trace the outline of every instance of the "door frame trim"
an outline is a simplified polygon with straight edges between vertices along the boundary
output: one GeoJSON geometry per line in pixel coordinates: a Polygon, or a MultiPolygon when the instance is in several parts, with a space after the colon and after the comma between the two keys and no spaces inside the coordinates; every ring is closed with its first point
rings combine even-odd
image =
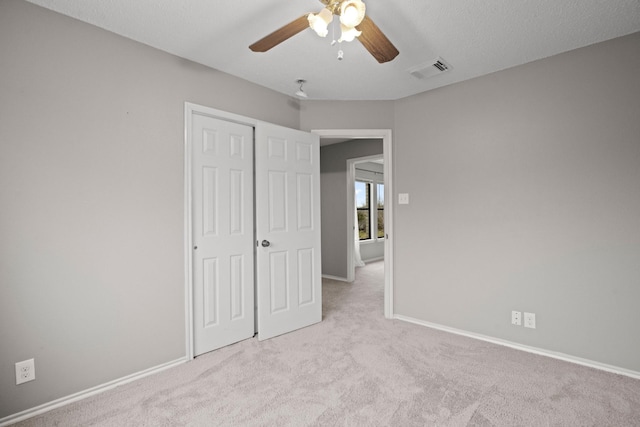
{"type": "Polygon", "coordinates": [[[255,129],[259,124],[259,120],[188,102],[185,102],[184,133],[184,259],[185,329],[185,341],[186,359],[191,361],[194,357],[193,322],[193,292],[192,249],[193,245],[192,232],[192,184],[191,180],[192,170],[191,158],[192,154],[192,117],[195,113],[226,121],[250,126],[255,129]]]}
{"type": "MultiPolygon", "coordinates": [[[[384,296],[384,312],[385,318],[392,319],[394,315],[393,291],[394,287],[393,263],[394,252],[393,213],[394,209],[393,194],[392,133],[391,129],[321,129],[310,131],[319,135],[321,139],[326,138],[365,139],[383,139],[383,145],[384,171],[385,181],[385,231],[388,236],[385,240],[385,254],[384,265],[385,273],[384,296]]],[[[352,230],[347,229],[346,233],[348,240],[348,265],[353,266],[353,246],[352,230]]],[[[353,267],[347,272],[352,275],[353,267]]],[[[350,223],[353,224],[352,218],[350,223]]]]}

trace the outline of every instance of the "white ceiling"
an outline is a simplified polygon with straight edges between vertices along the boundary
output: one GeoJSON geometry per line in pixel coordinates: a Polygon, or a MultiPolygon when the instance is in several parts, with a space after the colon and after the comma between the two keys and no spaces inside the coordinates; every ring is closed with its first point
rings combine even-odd
{"type": "Polygon", "coordinates": [[[640,0],[395,0],[365,0],[368,15],[400,51],[400,55],[390,63],[378,64],[358,41],[331,46],[332,32],[324,40],[308,29],[265,53],[252,53],[247,46],[274,30],[306,13],[319,11],[323,6],[318,0],[250,0],[245,1],[193,0],[29,0],[29,1],[176,55],[211,67],[292,96],[298,88],[295,80],[302,77],[309,82],[304,87],[310,99],[341,100],[393,100],[620,36],[640,31],[640,0]],[[452,71],[422,80],[409,75],[407,69],[440,56],[452,66],[452,71]],[[339,47],[344,51],[344,61],[336,60],[339,47]]]}

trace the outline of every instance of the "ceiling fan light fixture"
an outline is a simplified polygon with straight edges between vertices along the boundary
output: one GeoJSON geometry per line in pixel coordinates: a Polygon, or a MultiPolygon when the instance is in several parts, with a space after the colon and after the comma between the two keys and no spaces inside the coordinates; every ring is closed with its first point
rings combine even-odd
{"type": "Polygon", "coordinates": [[[361,23],[365,16],[365,4],[360,0],[344,0],[340,5],[340,21],[344,26],[349,27],[355,27],[361,23]]]}
{"type": "MultiPolygon", "coordinates": [[[[333,16],[337,16],[342,25],[342,34],[339,41],[350,41],[357,37],[364,48],[381,64],[391,61],[399,55],[398,50],[375,23],[365,14],[365,6],[362,0],[319,0],[325,6],[317,13],[306,13],[274,31],[261,39],[250,45],[249,49],[254,52],[266,52],[283,42],[311,27],[318,35],[327,37],[329,23],[334,22],[333,16]]],[[[338,42],[333,36],[331,46],[338,42]]]]}
{"type": "Polygon", "coordinates": [[[342,42],[350,42],[354,40],[355,38],[360,36],[362,32],[357,30],[355,27],[348,27],[342,24],[341,25],[341,29],[342,31],[340,39],[337,41],[342,42]]]}
{"type": "Polygon", "coordinates": [[[333,13],[329,9],[324,8],[317,14],[310,13],[307,18],[310,26],[320,37],[326,37],[328,33],[328,25],[332,22],[333,18],[333,13]]]}

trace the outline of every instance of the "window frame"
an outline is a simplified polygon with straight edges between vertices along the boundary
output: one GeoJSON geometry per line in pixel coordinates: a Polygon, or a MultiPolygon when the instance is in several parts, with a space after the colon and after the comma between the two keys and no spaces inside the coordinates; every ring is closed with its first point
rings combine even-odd
{"type": "Polygon", "coordinates": [[[384,182],[375,182],[376,190],[376,203],[375,207],[376,213],[375,219],[376,231],[376,240],[384,240],[386,232],[385,233],[384,222],[385,217],[384,216],[385,209],[384,202],[385,204],[384,195],[384,182]],[[379,235],[380,230],[379,229],[379,223],[378,219],[382,211],[383,225],[382,232],[382,236],[379,235]],[[380,205],[380,187],[382,187],[382,205],[380,205]]]}
{"type": "MultiPolygon", "coordinates": [[[[382,207],[378,207],[378,186],[381,185],[384,193],[384,180],[372,179],[369,178],[355,177],[354,184],[354,192],[355,190],[355,186],[359,183],[364,183],[366,186],[368,194],[368,208],[369,230],[369,238],[360,238],[359,240],[361,244],[381,242],[385,240],[386,233],[383,228],[382,236],[378,236],[378,214],[381,210],[384,219],[384,198],[382,207]]],[[[359,208],[356,201],[355,205],[356,211],[356,225],[360,231],[357,212],[366,208],[359,208]]]]}
{"type": "Polygon", "coordinates": [[[358,206],[356,201],[356,218],[358,230],[359,238],[360,242],[372,240],[372,221],[371,208],[372,200],[371,189],[372,185],[371,181],[366,180],[362,179],[356,179],[355,182],[356,187],[360,183],[364,184],[366,193],[365,197],[366,201],[366,206],[362,207],[358,206]],[[368,237],[364,238],[360,237],[361,232],[360,229],[360,223],[358,215],[359,211],[366,211],[368,220],[368,237]]]}

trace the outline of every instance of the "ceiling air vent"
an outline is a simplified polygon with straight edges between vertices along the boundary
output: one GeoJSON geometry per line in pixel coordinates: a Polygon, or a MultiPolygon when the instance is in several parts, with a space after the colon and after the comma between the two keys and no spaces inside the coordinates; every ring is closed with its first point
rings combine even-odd
{"type": "Polygon", "coordinates": [[[432,61],[428,62],[417,65],[406,70],[413,76],[419,79],[423,79],[435,76],[447,71],[451,70],[452,67],[441,58],[439,57],[432,61]]]}

